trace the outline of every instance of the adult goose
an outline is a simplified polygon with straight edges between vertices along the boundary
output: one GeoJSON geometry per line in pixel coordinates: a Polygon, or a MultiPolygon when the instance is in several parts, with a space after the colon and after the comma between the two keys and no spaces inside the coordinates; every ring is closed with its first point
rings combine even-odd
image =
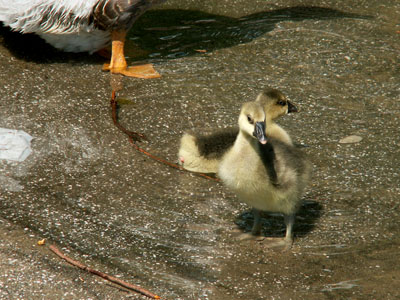
{"type": "Polygon", "coordinates": [[[218,175],[226,186],[236,193],[239,199],[253,207],[255,215],[252,231],[253,236],[258,234],[261,228],[260,211],[276,212],[284,214],[286,228],[286,234],[284,239],[270,245],[271,246],[284,246],[289,249],[292,244],[292,230],[296,213],[300,206],[303,191],[310,177],[311,165],[302,152],[294,146],[266,136],[266,117],[263,107],[257,102],[248,102],[243,105],[239,117],[239,133],[232,147],[224,154],[219,165],[218,175]]]}
{"type": "MultiPolygon", "coordinates": [[[[239,132],[239,128],[225,128],[209,134],[204,134],[196,132],[185,132],[181,139],[178,157],[178,163],[188,170],[193,172],[210,173],[217,173],[219,162],[227,150],[232,147],[239,132]]],[[[266,117],[266,136],[272,137],[292,146],[292,140],[286,131],[274,121],[288,113],[298,112],[297,108],[281,91],[272,88],[268,88],[257,96],[256,102],[258,102],[263,106],[266,117]]]]}
{"type": "Polygon", "coordinates": [[[14,30],[24,33],[36,33],[54,47],[67,52],[87,52],[92,53],[104,48],[112,41],[112,51],[110,64],[104,64],[103,70],[139,78],[155,78],[160,76],[154,69],[151,64],[140,66],[128,67],[124,55],[124,45],[127,33],[139,17],[147,10],[154,5],[167,0],[0,0],[0,21],[14,30]]]}

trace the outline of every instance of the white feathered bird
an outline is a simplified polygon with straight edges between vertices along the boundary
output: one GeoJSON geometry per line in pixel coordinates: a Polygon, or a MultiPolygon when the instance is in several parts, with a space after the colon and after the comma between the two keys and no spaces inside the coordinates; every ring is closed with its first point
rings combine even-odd
{"type": "Polygon", "coordinates": [[[148,9],[154,5],[167,0],[0,0],[0,21],[14,30],[24,33],[36,33],[54,47],[67,52],[87,52],[91,53],[103,49],[112,41],[112,55],[110,64],[105,64],[102,69],[128,76],[144,78],[154,78],[160,76],[151,65],[128,67],[124,55],[124,46],[126,35],[137,19],[148,9]]]}

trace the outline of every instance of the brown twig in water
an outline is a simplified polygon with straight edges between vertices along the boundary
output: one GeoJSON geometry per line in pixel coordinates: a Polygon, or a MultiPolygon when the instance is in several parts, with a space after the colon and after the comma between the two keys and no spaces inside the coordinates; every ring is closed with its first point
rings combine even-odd
{"type": "Polygon", "coordinates": [[[63,259],[70,264],[90,273],[98,276],[109,281],[114,283],[118,285],[142,294],[150,298],[155,299],[161,299],[159,296],[152,293],[142,288],[132,284],[126,282],[117,278],[96,270],[92,269],[81,263],[67,256],[60,251],[55,245],[50,245],[49,249],[58,256],[63,259]]]}
{"type": "Polygon", "coordinates": [[[219,182],[220,180],[216,178],[209,176],[203,173],[191,172],[178,165],[167,161],[150,153],[138,146],[135,142],[141,140],[136,136],[146,139],[144,135],[142,134],[130,131],[125,128],[119,123],[117,113],[117,108],[116,93],[113,89],[111,99],[112,116],[115,126],[128,136],[130,142],[136,150],[140,152],[157,161],[179,170],[191,173],[204,178],[215,181],[219,182]]]}
{"type": "Polygon", "coordinates": [[[203,177],[207,179],[212,180],[219,182],[220,180],[217,178],[212,177],[207,175],[203,173],[191,172],[185,169],[181,166],[167,161],[150,153],[143,149],[139,147],[131,137],[129,137],[129,140],[130,142],[136,150],[146,155],[154,160],[155,160],[162,163],[179,170],[192,173],[199,176],[203,177]]]}

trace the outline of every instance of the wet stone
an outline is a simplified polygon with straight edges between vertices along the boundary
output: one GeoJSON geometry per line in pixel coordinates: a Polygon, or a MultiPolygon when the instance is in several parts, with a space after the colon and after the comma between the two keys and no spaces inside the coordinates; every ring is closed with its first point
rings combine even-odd
{"type": "Polygon", "coordinates": [[[358,143],[359,142],[363,139],[361,136],[355,135],[352,135],[345,137],[339,140],[339,143],[344,144],[358,143]]]}

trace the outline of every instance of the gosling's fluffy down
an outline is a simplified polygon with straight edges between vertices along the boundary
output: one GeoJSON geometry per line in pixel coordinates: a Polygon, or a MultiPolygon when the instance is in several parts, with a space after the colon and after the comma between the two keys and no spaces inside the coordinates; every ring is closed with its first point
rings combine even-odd
{"type": "Polygon", "coordinates": [[[264,133],[266,116],[262,106],[256,102],[248,102],[243,105],[239,118],[239,133],[232,147],[224,154],[219,165],[218,175],[226,186],[234,192],[240,200],[255,208],[255,218],[252,233],[257,234],[260,229],[260,222],[259,211],[278,212],[284,214],[286,226],[286,236],[282,243],[289,247],[292,243],[292,230],[295,214],[300,207],[302,194],[311,174],[311,164],[300,150],[289,144],[277,139],[267,137],[264,133]]]}
{"type": "MultiPolygon", "coordinates": [[[[238,128],[226,128],[211,134],[201,134],[194,132],[188,132],[183,135],[180,142],[179,156],[178,161],[185,169],[196,172],[209,173],[217,173],[219,162],[228,149],[232,147],[239,130],[238,128]]],[[[275,123],[276,119],[288,113],[297,112],[297,107],[289,101],[283,93],[278,90],[269,88],[258,95],[256,101],[262,105],[266,114],[266,122],[267,126],[266,131],[267,136],[272,137],[288,144],[292,145],[292,140],[285,130],[275,123]]]]}
{"type": "Polygon", "coordinates": [[[226,129],[218,131],[208,135],[199,135],[193,132],[188,132],[183,135],[181,139],[179,153],[179,163],[186,169],[193,172],[210,173],[217,173],[219,162],[226,151],[233,146],[235,140],[238,133],[238,128],[226,128],[226,129]]]}

